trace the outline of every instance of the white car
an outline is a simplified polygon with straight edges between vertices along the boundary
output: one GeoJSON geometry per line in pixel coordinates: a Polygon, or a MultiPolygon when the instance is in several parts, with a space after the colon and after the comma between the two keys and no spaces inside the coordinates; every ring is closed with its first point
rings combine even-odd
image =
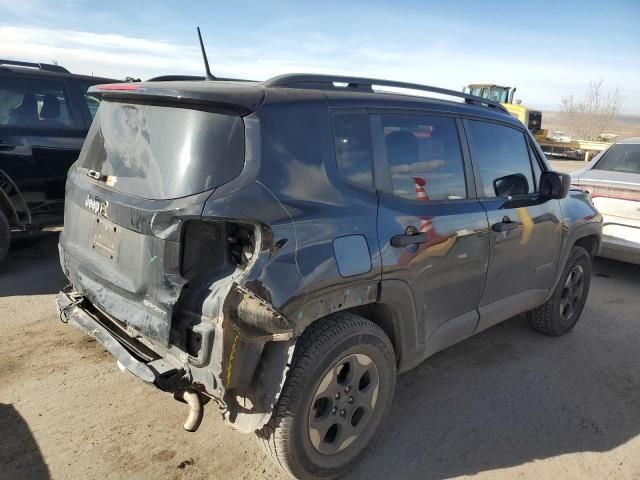
{"type": "Polygon", "coordinates": [[[603,216],[603,232],[600,256],[631,263],[640,264],[640,138],[631,138],[618,142],[596,157],[586,168],[572,174],[572,186],[590,192],[593,203],[603,216]]]}

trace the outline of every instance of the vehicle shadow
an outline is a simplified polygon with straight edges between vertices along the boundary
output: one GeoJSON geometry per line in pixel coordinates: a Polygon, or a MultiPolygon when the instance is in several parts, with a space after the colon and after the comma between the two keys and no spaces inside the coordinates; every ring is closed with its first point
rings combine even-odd
{"type": "Polygon", "coordinates": [[[532,330],[521,316],[494,327],[431,358],[415,369],[400,376],[386,432],[379,436],[373,449],[348,477],[356,479],[410,478],[442,479],[517,466],[533,461],[575,452],[604,452],[621,445],[640,434],[640,351],[637,340],[640,336],[640,321],[636,313],[640,307],[640,267],[596,259],[589,301],[579,325],[569,334],[558,338],[546,337],[532,330]]]}
{"type": "Polygon", "coordinates": [[[67,283],[60,266],[57,245],[59,233],[55,232],[44,232],[33,238],[19,239],[12,243],[7,259],[0,268],[0,297],[11,296],[50,294],[59,292],[67,283]]]}
{"type": "Polygon", "coordinates": [[[0,477],[10,479],[40,480],[51,479],[49,471],[38,446],[27,424],[13,406],[0,403],[0,432],[4,432],[0,441],[0,477]]]}

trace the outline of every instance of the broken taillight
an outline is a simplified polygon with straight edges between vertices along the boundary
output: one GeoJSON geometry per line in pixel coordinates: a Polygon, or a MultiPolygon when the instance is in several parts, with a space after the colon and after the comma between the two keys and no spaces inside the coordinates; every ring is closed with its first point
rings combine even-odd
{"type": "Polygon", "coordinates": [[[211,280],[214,276],[221,278],[233,273],[236,268],[244,269],[250,264],[256,249],[255,225],[225,221],[192,221],[186,222],[182,239],[182,249],[181,272],[186,279],[191,281],[207,277],[211,280]]]}

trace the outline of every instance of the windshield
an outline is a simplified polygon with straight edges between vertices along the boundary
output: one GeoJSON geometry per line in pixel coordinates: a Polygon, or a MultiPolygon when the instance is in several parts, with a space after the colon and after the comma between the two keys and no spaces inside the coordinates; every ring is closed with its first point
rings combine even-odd
{"type": "Polygon", "coordinates": [[[629,173],[640,174],[640,144],[616,144],[608,150],[593,168],[595,170],[603,170],[629,173]]]}
{"type": "Polygon", "coordinates": [[[79,171],[88,174],[113,189],[131,195],[149,199],[171,199],[191,195],[215,188],[235,178],[241,172],[244,162],[244,129],[241,117],[231,112],[213,112],[163,106],[134,104],[103,101],[100,105],[80,155],[78,166],[79,171]]]}

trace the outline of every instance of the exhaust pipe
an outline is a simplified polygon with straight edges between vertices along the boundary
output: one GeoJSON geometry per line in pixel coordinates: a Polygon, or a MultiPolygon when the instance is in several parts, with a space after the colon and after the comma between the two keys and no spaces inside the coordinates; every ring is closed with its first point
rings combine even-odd
{"type": "Polygon", "coordinates": [[[204,412],[200,396],[196,390],[182,390],[174,393],[174,398],[179,401],[186,403],[189,407],[189,413],[183,427],[186,431],[195,432],[201,424],[204,412]]]}

